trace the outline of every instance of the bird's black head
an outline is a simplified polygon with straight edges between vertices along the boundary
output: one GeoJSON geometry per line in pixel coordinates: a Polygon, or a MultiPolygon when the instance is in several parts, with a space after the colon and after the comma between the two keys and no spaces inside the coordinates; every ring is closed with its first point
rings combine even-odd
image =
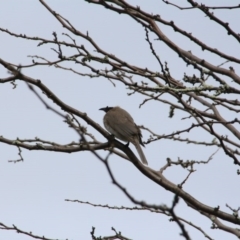
{"type": "Polygon", "coordinates": [[[114,107],[110,107],[106,106],[108,107],[98,109],[101,110],[107,113],[107,112],[113,108],[114,107]]]}

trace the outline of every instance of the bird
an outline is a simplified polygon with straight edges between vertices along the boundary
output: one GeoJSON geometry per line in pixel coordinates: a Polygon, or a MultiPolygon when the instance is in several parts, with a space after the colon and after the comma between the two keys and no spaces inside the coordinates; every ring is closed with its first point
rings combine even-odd
{"type": "Polygon", "coordinates": [[[142,141],[142,136],[141,132],[139,128],[135,123],[132,117],[127,111],[123,109],[118,106],[114,107],[110,107],[106,106],[108,107],[98,109],[103,111],[106,113],[103,119],[103,122],[106,129],[108,131],[117,138],[125,142],[127,142],[127,147],[130,141],[135,147],[139,155],[141,160],[144,164],[148,165],[148,163],[140,145],[141,144],[144,148],[144,145],[142,141]]]}

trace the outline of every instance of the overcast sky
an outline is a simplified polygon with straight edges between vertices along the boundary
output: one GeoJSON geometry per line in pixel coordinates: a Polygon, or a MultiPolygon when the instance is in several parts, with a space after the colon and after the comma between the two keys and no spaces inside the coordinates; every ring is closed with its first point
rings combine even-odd
{"type": "MultiPolygon", "coordinates": [[[[65,202],[65,199],[76,199],[97,204],[108,204],[112,206],[134,206],[117,187],[113,185],[104,165],[90,153],[82,152],[67,154],[53,152],[21,150],[24,161],[16,164],[7,162],[19,158],[17,148],[0,143],[0,184],[1,188],[0,207],[0,222],[10,225],[14,224],[21,229],[42,236],[55,239],[91,239],[90,233],[93,225],[96,229],[96,235],[107,236],[112,235],[111,227],[132,239],[183,239],[179,235],[180,230],[175,223],[169,221],[166,216],[145,211],[109,210],[76,203],[65,202]]],[[[173,119],[168,118],[169,108],[162,104],[150,102],[139,108],[145,97],[138,95],[128,96],[126,88],[121,82],[114,85],[105,79],[92,79],[51,67],[36,67],[22,70],[24,74],[40,80],[67,104],[86,113],[95,121],[103,126],[102,120],[104,113],[98,108],[118,105],[130,112],[137,124],[145,126],[160,134],[168,134],[189,126],[189,121],[182,121],[181,118],[188,116],[178,111],[173,119]]],[[[102,7],[82,1],[46,0],[50,7],[69,20],[78,29],[84,33],[88,31],[90,36],[105,50],[132,64],[151,69],[160,72],[158,64],[151,54],[147,43],[144,29],[129,17],[110,12],[102,7]]],[[[10,83],[0,85],[0,135],[14,140],[18,137],[22,139],[32,139],[36,137],[46,140],[64,144],[79,140],[79,136],[65,124],[61,118],[45,108],[32,92],[30,92],[24,82],[16,81],[17,88],[13,90],[10,83]]],[[[235,208],[239,207],[240,187],[236,188],[239,178],[236,173],[237,168],[221,149],[209,164],[196,166],[196,171],[185,185],[184,189],[202,202],[212,207],[220,206],[222,210],[229,212],[225,205],[227,203],[235,208]]],[[[239,56],[239,44],[225,33],[223,29],[207,19],[201,11],[181,11],[158,0],[132,0],[128,3],[139,6],[146,11],[158,14],[168,21],[173,20],[178,26],[187,30],[211,46],[222,50],[230,55],[239,56]]],[[[0,27],[14,32],[53,40],[52,34],[54,30],[63,41],[70,41],[61,33],[68,33],[39,1],[17,1],[10,0],[1,2],[0,27]]],[[[110,160],[113,172],[119,182],[130,191],[135,198],[150,203],[172,205],[173,194],[158,186],[143,175],[130,162],[113,155],[110,160]]],[[[167,156],[176,162],[179,156],[185,160],[207,160],[217,149],[177,143],[167,140],[162,140],[148,145],[144,150],[150,167],[157,170],[165,164],[167,156]]],[[[53,60],[58,58],[50,45],[37,46],[38,42],[14,38],[0,31],[0,58],[15,64],[26,64],[32,61],[29,55],[37,55],[53,60]]],[[[180,216],[196,223],[214,239],[229,240],[236,238],[219,230],[211,230],[210,220],[192,210],[181,200],[176,210],[180,216]]],[[[194,70],[185,66],[176,54],[160,41],[153,41],[162,62],[167,61],[172,75],[177,79],[182,79],[184,72],[191,74],[194,70]]],[[[209,61],[216,65],[221,64],[221,60],[195,47],[193,43],[161,24],[162,31],[185,50],[190,50],[199,56],[207,57],[209,61]]],[[[230,23],[232,28],[239,32],[240,10],[222,10],[217,12],[218,16],[230,23]]],[[[173,167],[166,172],[166,177],[177,185],[185,178],[188,172],[180,167],[173,167]]],[[[0,239],[22,240],[31,238],[9,231],[0,230],[0,239]]],[[[183,137],[195,137],[195,139],[212,141],[211,137],[197,129],[183,137]]],[[[205,239],[203,235],[196,230],[186,225],[192,239],[205,239]]],[[[225,0],[212,0],[210,5],[227,5],[225,0]]],[[[75,37],[78,44],[83,44],[91,50],[90,45],[82,39],[75,37]]],[[[0,66],[0,78],[9,76],[4,68],[0,66]]],[[[107,141],[92,129],[87,127],[102,142],[107,141]]],[[[74,54],[73,50],[65,48],[65,55],[74,54]]],[[[174,1],[184,6],[188,6],[186,1],[174,1]]],[[[107,151],[99,151],[103,157],[107,155],[107,151]]],[[[232,0],[229,4],[236,5],[239,1],[232,0]]],[[[143,131],[144,141],[149,136],[143,131]]],[[[228,116],[230,120],[238,116],[233,115],[228,116]]],[[[239,75],[239,69],[234,69],[239,75]]],[[[57,107],[50,101],[51,106],[57,107]]],[[[79,67],[80,72],[85,70],[79,67]]],[[[78,66],[68,65],[77,68],[78,66]]]]}

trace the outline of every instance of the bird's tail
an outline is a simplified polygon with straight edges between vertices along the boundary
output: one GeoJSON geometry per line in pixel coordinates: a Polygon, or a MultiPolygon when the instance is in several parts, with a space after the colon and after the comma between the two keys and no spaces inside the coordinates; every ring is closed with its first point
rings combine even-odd
{"type": "Polygon", "coordinates": [[[144,164],[148,165],[148,163],[144,154],[140,145],[138,141],[134,141],[133,143],[139,155],[141,160],[144,164]]]}

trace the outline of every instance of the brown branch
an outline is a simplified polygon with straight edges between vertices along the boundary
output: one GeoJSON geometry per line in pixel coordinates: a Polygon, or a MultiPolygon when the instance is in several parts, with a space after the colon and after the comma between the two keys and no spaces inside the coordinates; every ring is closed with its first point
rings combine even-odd
{"type": "MultiPolygon", "coordinates": [[[[207,7],[209,9],[230,9],[228,10],[240,8],[240,4],[239,4],[235,6],[204,6],[207,7]]],[[[185,10],[194,9],[196,8],[196,6],[192,7],[180,7],[179,5],[171,3],[171,2],[164,0],[162,0],[164,3],[174,6],[179,9],[181,10],[185,10]]]]}
{"type": "Polygon", "coordinates": [[[41,236],[33,234],[31,231],[29,232],[22,230],[16,226],[14,224],[11,228],[11,226],[4,225],[6,224],[0,222],[0,229],[4,230],[15,231],[18,233],[28,236],[35,239],[48,240],[56,240],[58,239],[53,239],[45,237],[46,236],[41,236]]]}
{"type": "Polygon", "coordinates": [[[228,35],[232,35],[239,43],[240,41],[240,35],[236,33],[229,27],[229,23],[225,22],[224,22],[218,18],[212,13],[210,12],[208,7],[203,4],[200,4],[200,5],[196,2],[195,2],[192,0],[188,0],[189,3],[193,6],[197,8],[206,14],[210,19],[214,21],[220,25],[224,28],[225,28],[228,34],[228,35]]]}

